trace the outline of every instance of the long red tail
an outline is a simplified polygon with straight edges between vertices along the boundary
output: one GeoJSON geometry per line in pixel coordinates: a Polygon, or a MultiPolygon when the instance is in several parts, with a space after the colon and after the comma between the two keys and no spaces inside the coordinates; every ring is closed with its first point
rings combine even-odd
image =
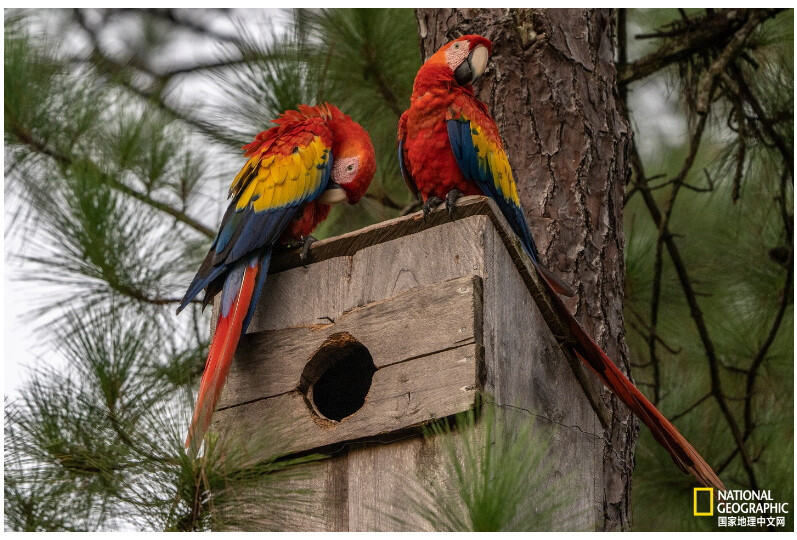
{"type": "Polygon", "coordinates": [[[232,306],[226,316],[220,314],[202,377],[191,424],[185,444],[188,449],[193,444],[198,447],[211,421],[213,412],[218,401],[229,371],[232,359],[241,335],[242,326],[248,311],[260,265],[246,265],[238,294],[233,301],[232,306]]]}
{"type": "Polygon", "coordinates": [[[568,325],[571,337],[575,340],[570,345],[576,355],[597,374],[606,386],[626,404],[651,431],[654,437],[670,454],[673,460],[681,470],[692,475],[704,486],[725,490],[725,486],[713,470],[670,421],[661,414],[620,370],[599,346],[595,343],[569,311],[543,272],[538,272],[551,294],[554,306],[558,314],[568,325]]]}

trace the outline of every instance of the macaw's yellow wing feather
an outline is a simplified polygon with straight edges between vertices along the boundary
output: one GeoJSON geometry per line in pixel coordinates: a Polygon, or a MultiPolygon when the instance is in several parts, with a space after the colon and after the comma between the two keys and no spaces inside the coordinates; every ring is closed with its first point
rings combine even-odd
{"type": "MultiPolygon", "coordinates": [[[[231,189],[241,193],[236,204],[236,210],[240,211],[251,205],[255,212],[262,212],[272,208],[280,208],[294,205],[299,201],[305,201],[308,194],[314,192],[318,187],[323,176],[321,173],[328,163],[330,155],[329,150],[320,136],[315,136],[307,146],[294,148],[290,153],[267,156],[254,165],[247,164],[242,171],[240,178],[236,178],[231,189]]],[[[249,161],[256,159],[254,155],[249,161]]]]}
{"type": "Polygon", "coordinates": [[[446,125],[450,144],[460,170],[467,179],[475,182],[484,193],[494,199],[534,262],[539,262],[539,254],[521,208],[516,184],[513,177],[510,165],[493,120],[475,107],[463,107],[462,109],[452,108],[447,115],[446,125]]]}
{"type": "MultiPolygon", "coordinates": [[[[273,244],[279,237],[306,201],[314,199],[327,187],[332,169],[331,133],[326,126],[315,126],[317,132],[303,132],[274,141],[266,138],[261,149],[252,147],[248,152],[249,159],[231,185],[232,200],[223,219],[218,233],[205,260],[185,295],[179,309],[185,307],[198,293],[223,274],[226,269],[248,254],[273,244]]],[[[282,129],[282,125],[272,130],[282,129]]]]}

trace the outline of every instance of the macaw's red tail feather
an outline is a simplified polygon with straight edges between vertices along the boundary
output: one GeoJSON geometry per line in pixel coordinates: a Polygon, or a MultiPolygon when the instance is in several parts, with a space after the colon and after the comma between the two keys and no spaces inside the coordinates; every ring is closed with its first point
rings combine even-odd
{"type": "Polygon", "coordinates": [[[580,325],[557,295],[554,287],[541,272],[542,280],[552,293],[554,307],[562,320],[566,321],[573,341],[570,346],[577,357],[594,371],[607,387],[625,403],[632,411],[651,431],[654,437],[670,454],[673,460],[682,471],[690,474],[706,487],[713,487],[720,490],[725,490],[725,486],[713,470],[670,421],[661,414],[620,370],[606,354],[592,339],[580,325]]]}
{"type": "Polygon", "coordinates": [[[571,285],[566,283],[551,271],[539,263],[534,263],[534,265],[538,271],[543,275],[547,283],[556,293],[569,297],[574,297],[575,292],[571,285]]]}
{"type": "Polygon", "coordinates": [[[212,341],[202,378],[191,424],[185,444],[188,449],[193,443],[197,448],[208,427],[228,374],[233,356],[240,338],[242,328],[250,303],[255,285],[257,275],[260,265],[247,266],[242,278],[239,292],[226,316],[220,314],[212,341]]]}

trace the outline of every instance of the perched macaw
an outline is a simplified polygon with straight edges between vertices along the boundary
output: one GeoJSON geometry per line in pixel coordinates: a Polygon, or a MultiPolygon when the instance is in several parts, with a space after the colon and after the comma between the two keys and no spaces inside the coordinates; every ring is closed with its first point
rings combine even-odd
{"type": "Polygon", "coordinates": [[[520,205],[516,184],[495,122],[490,116],[486,105],[475,97],[472,84],[485,71],[492,45],[488,39],[477,35],[466,35],[446,44],[424,63],[416,76],[410,107],[400,118],[398,132],[399,163],[404,177],[410,189],[425,200],[424,212],[444,201],[450,213],[454,212],[454,203],[460,195],[483,194],[493,199],[516,234],[550,292],[559,316],[567,322],[571,334],[569,344],[573,351],[651,430],[655,438],[671,455],[675,463],[685,472],[689,472],[704,485],[724,489],[723,484],[711,468],[684,437],[644,396],[591,338],[571,314],[557,293],[567,294],[569,287],[540,265],[537,249],[520,205]]]}
{"type": "MultiPolygon", "coordinates": [[[[201,381],[193,417],[186,441],[186,447],[198,446],[208,426],[224,385],[239,338],[245,333],[265,283],[273,248],[278,244],[290,244],[313,238],[309,234],[327,217],[332,205],[346,201],[354,205],[365,193],[376,170],[374,150],[368,132],[333,105],[301,106],[296,111],[288,111],[272,122],[277,125],[258,134],[253,142],[243,147],[248,160],[233,181],[229,191],[230,202],[209,252],[189,287],[178,309],[178,313],[205,288],[203,305],[207,304],[221,291],[221,304],[215,331],[201,381]]],[[[307,256],[307,241],[302,256],[307,256]]]]}

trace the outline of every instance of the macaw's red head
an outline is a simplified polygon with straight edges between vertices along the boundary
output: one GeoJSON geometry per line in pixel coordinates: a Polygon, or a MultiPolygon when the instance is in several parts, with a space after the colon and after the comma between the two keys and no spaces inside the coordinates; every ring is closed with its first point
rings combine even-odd
{"type": "Polygon", "coordinates": [[[333,163],[329,186],[317,201],[323,204],[336,204],[346,201],[351,204],[357,203],[366,192],[375,173],[376,166],[374,149],[368,132],[348,116],[332,105],[328,105],[331,115],[329,124],[333,132],[333,143],[332,147],[333,163]]]}
{"type": "Polygon", "coordinates": [[[454,81],[457,85],[465,87],[470,85],[478,79],[484,72],[491,52],[492,44],[487,38],[477,35],[465,35],[446,44],[424,63],[417,76],[415,82],[416,90],[419,85],[424,85],[434,82],[454,81]]]}

